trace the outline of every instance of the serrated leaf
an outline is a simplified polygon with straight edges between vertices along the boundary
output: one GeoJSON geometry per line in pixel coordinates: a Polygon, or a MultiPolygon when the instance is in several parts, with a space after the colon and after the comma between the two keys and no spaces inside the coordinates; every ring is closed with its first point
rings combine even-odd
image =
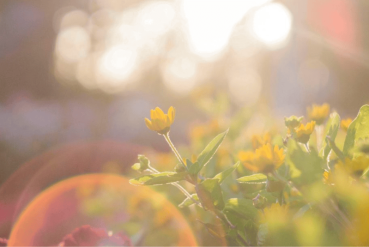
{"type": "Polygon", "coordinates": [[[214,179],[218,179],[219,184],[221,184],[224,180],[225,179],[234,171],[235,171],[240,163],[239,160],[236,164],[229,168],[219,173],[215,176],[214,175],[214,179]]]}
{"type": "Polygon", "coordinates": [[[192,174],[198,174],[203,167],[207,164],[216,152],[220,145],[224,139],[228,132],[228,130],[216,136],[205,148],[200,154],[197,159],[198,165],[197,164],[196,168],[192,169],[192,174]]]}
{"type": "Polygon", "coordinates": [[[361,107],[359,112],[357,116],[349,126],[344,144],[343,153],[347,156],[352,148],[354,147],[356,141],[360,139],[364,139],[369,137],[369,105],[365,105],[361,107]]]}
{"type": "Polygon", "coordinates": [[[223,211],[227,214],[231,213],[239,216],[245,219],[251,219],[257,216],[257,210],[253,205],[253,203],[251,199],[237,198],[232,198],[228,200],[227,201],[223,211]]]}
{"type": "Polygon", "coordinates": [[[193,194],[191,195],[192,199],[191,199],[187,197],[181,204],[177,205],[181,208],[187,207],[195,203],[193,200],[198,201],[199,201],[198,195],[197,194],[193,194]]]}
{"type": "Polygon", "coordinates": [[[331,114],[325,129],[324,138],[323,137],[324,143],[324,144],[320,152],[321,152],[322,156],[324,160],[327,160],[328,155],[331,150],[331,148],[326,139],[326,138],[328,135],[333,142],[334,142],[338,132],[340,125],[340,116],[335,112],[331,114]]]}
{"type": "Polygon", "coordinates": [[[186,172],[177,173],[175,172],[163,172],[161,173],[146,175],[136,178],[129,180],[130,184],[135,185],[158,185],[171,183],[179,181],[184,180],[187,174],[186,172]]]}
{"type": "Polygon", "coordinates": [[[204,207],[205,208],[209,210],[214,210],[214,208],[220,210],[224,209],[224,202],[223,195],[218,179],[206,179],[196,186],[196,191],[200,201],[204,207]]]}
{"type": "Polygon", "coordinates": [[[257,173],[259,174],[255,174],[247,176],[242,177],[237,179],[238,182],[241,183],[253,184],[260,183],[264,183],[266,181],[267,177],[267,176],[261,173],[257,173]]]}

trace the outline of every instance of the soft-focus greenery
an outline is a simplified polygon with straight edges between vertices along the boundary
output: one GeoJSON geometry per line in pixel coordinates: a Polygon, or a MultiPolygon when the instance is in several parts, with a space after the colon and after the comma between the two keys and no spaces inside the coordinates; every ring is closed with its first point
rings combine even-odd
{"type": "MultiPolygon", "coordinates": [[[[153,164],[143,155],[139,156],[139,162],[132,167],[143,174],[139,177],[130,180],[132,185],[155,185],[170,184],[183,192],[183,201],[179,205],[193,225],[207,230],[208,234],[201,237],[214,240],[200,240],[200,244],[257,245],[369,245],[369,236],[367,232],[369,225],[369,182],[367,174],[369,163],[368,145],[366,140],[369,136],[369,105],[362,106],[356,118],[341,120],[339,114],[331,110],[329,104],[309,106],[306,118],[293,116],[271,121],[271,130],[263,133],[252,129],[251,111],[243,110],[234,114],[233,120],[213,115],[209,122],[192,126],[189,134],[190,144],[178,151],[172,142],[167,131],[161,132],[159,126],[155,130],[166,139],[174,154],[172,158],[161,159],[166,164],[153,164]],[[163,166],[167,171],[158,172],[163,166]],[[192,159],[183,158],[182,154],[192,159]]],[[[154,115],[156,121],[166,122],[167,114],[154,115]]],[[[172,191],[169,196],[178,197],[178,193],[172,191]]],[[[160,153],[153,160],[160,161],[160,153]]],[[[174,114],[169,123],[174,122],[174,114]]],[[[171,127],[163,124],[166,129],[171,127]]]]}

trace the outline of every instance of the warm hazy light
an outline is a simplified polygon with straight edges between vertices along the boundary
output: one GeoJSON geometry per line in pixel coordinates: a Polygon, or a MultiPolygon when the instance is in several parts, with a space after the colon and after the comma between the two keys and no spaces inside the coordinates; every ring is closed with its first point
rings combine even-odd
{"type": "Polygon", "coordinates": [[[98,82],[103,90],[108,91],[112,90],[113,91],[121,89],[128,83],[129,76],[133,73],[136,68],[137,62],[137,54],[136,50],[128,47],[122,46],[117,46],[111,48],[104,53],[101,58],[98,64],[98,82]]]}
{"type": "Polygon", "coordinates": [[[85,57],[89,52],[91,44],[89,34],[86,29],[78,26],[74,26],[61,30],[57,37],[55,51],[57,56],[62,59],[66,62],[75,62],[85,57]]]}
{"type": "Polygon", "coordinates": [[[191,44],[193,52],[205,58],[215,58],[227,45],[234,26],[238,23],[251,8],[264,3],[269,2],[269,0],[196,0],[182,0],[182,10],[188,26],[188,39],[191,44]]]}
{"type": "Polygon", "coordinates": [[[261,93],[262,85],[261,77],[257,71],[253,69],[239,69],[239,71],[235,71],[230,77],[228,87],[229,85],[229,90],[235,101],[240,104],[251,105],[257,102],[261,93]]]}
{"type": "Polygon", "coordinates": [[[165,85],[171,90],[177,93],[181,94],[185,94],[190,92],[194,88],[196,84],[196,80],[197,64],[195,60],[188,57],[178,57],[168,62],[164,65],[163,72],[163,77],[165,85]]]}
{"type": "Polygon", "coordinates": [[[267,5],[263,6],[255,12],[253,22],[253,30],[257,38],[264,43],[269,46],[274,46],[279,44],[286,40],[290,32],[292,23],[292,17],[290,11],[283,5],[279,3],[272,3],[267,5]]]}

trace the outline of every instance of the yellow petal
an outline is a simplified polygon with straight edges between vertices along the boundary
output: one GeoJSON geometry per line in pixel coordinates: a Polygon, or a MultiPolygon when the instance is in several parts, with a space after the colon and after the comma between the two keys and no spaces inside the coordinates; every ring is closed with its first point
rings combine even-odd
{"type": "Polygon", "coordinates": [[[165,115],[163,111],[158,107],[156,107],[155,110],[157,118],[161,119],[165,119],[165,115]]]}
{"type": "Polygon", "coordinates": [[[153,130],[152,125],[152,123],[149,119],[145,118],[145,123],[147,127],[151,130],[153,130]]]}
{"type": "Polygon", "coordinates": [[[156,119],[156,114],[155,110],[151,110],[150,113],[151,120],[152,119],[156,119]]]}
{"type": "Polygon", "coordinates": [[[172,106],[171,106],[168,111],[169,121],[170,119],[170,124],[172,124],[174,120],[175,116],[175,108],[172,106]]]}

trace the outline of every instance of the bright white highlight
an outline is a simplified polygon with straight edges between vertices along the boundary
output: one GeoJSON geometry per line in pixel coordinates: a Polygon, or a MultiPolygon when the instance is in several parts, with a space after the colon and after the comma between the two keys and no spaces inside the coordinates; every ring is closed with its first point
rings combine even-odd
{"type": "Polygon", "coordinates": [[[159,35],[164,33],[168,31],[173,25],[173,21],[176,15],[176,13],[173,7],[170,3],[163,1],[156,1],[146,4],[141,10],[138,16],[137,20],[137,24],[141,27],[143,31],[150,33],[154,35],[159,35]]]}
{"type": "Polygon", "coordinates": [[[216,57],[227,45],[234,26],[240,21],[251,8],[270,1],[271,0],[182,0],[182,10],[188,26],[188,37],[192,47],[193,52],[205,58],[209,58],[210,59],[216,57]]]}
{"type": "Polygon", "coordinates": [[[274,46],[279,44],[286,40],[291,30],[292,18],[290,11],[286,7],[281,4],[277,3],[272,3],[262,7],[255,12],[253,22],[253,30],[257,38],[264,43],[269,46],[274,46]]]}
{"type": "Polygon", "coordinates": [[[118,46],[110,48],[107,52],[104,53],[99,62],[98,67],[98,83],[107,91],[113,91],[121,89],[128,83],[128,78],[134,71],[136,67],[137,63],[137,52],[124,46],[118,46]]]}

